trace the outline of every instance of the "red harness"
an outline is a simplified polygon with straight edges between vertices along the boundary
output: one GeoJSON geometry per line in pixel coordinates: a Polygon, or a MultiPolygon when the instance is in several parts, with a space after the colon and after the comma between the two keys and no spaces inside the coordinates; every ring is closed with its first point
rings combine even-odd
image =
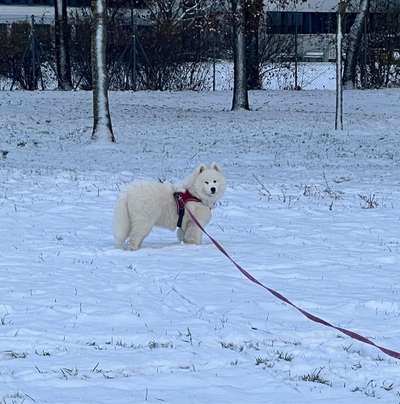
{"type": "Polygon", "coordinates": [[[187,202],[200,202],[202,201],[193,195],[187,190],[184,192],[178,192],[174,193],[175,202],[176,202],[178,218],[177,227],[181,228],[184,214],[185,214],[185,206],[187,202]]]}

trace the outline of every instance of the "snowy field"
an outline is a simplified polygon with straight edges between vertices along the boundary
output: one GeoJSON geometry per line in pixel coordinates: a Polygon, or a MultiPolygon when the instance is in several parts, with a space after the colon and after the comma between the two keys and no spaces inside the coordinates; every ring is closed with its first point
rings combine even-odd
{"type": "Polygon", "coordinates": [[[112,210],[118,191],[135,178],[154,178],[175,181],[188,174],[198,162],[220,162],[225,170],[229,189],[207,228],[242,265],[268,286],[278,290],[298,305],[331,322],[360,333],[386,347],[400,351],[400,143],[400,90],[345,92],[345,131],[334,132],[334,92],[320,91],[251,93],[252,112],[230,112],[230,92],[202,93],[112,93],[110,99],[117,146],[101,149],[89,145],[91,122],[91,94],[87,92],[2,92],[0,107],[0,403],[101,404],[162,403],[185,404],[299,404],[322,403],[349,404],[398,404],[400,400],[400,362],[373,348],[311,322],[246,279],[206,239],[201,246],[178,245],[172,232],[157,230],[145,241],[143,250],[131,252],[114,249],[111,231],[112,210]]]}
{"type": "MultiPolygon", "coordinates": [[[[298,64],[298,86],[304,90],[335,90],[336,86],[336,68],[334,63],[326,63],[322,62],[314,63],[309,62],[298,64]]],[[[295,88],[294,74],[295,70],[294,63],[282,65],[266,64],[261,70],[263,88],[270,90],[287,90],[295,88]]],[[[224,61],[216,63],[215,74],[215,82],[216,90],[221,91],[228,91],[233,89],[233,63],[224,61]]],[[[213,75],[212,64],[206,64],[198,72],[201,78],[202,88],[205,90],[211,91],[213,87],[213,75]]],[[[47,90],[57,90],[57,79],[54,72],[51,68],[42,67],[45,78],[44,85],[47,90]]],[[[19,87],[11,80],[0,76],[0,91],[9,90],[13,85],[15,89],[19,87]]],[[[190,83],[190,76],[188,76],[184,82],[190,83]]]]}
{"type": "MultiPolygon", "coordinates": [[[[326,63],[322,62],[314,63],[298,63],[298,86],[304,90],[335,90],[336,86],[336,68],[335,63],[326,63]]],[[[262,69],[262,76],[263,88],[273,90],[287,90],[295,88],[295,67],[293,62],[284,66],[267,64],[262,69]]],[[[217,90],[233,90],[233,63],[224,62],[216,64],[216,72],[215,76],[217,90]]],[[[212,71],[210,66],[205,87],[210,90],[212,89],[212,71]]]]}

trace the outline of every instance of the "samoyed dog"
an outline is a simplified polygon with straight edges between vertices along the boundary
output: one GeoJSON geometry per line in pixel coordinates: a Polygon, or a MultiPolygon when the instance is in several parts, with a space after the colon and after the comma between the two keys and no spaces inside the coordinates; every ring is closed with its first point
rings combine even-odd
{"type": "Polygon", "coordinates": [[[202,164],[197,167],[194,171],[182,184],[174,185],[169,183],[153,182],[134,182],[128,185],[127,189],[121,193],[115,207],[113,219],[113,234],[118,247],[123,248],[127,240],[129,249],[136,250],[140,248],[143,241],[150,232],[154,226],[162,227],[174,230],[178,227],[177,234],[178,240],[186,243],[201,244],[202,232],[192,220],[185,209],[180,209],[176,199],[178,195],[182,196],[186,206],[204,227],[211,219],[211,211],[225,192],[225,180],[222,170],[218,164],[214,163],[209,166],[202,164]]]}

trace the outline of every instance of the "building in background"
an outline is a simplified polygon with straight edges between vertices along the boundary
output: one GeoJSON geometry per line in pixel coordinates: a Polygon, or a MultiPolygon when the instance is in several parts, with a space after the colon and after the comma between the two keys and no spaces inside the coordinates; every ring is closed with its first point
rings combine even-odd
{"type": "MultiPolygon", "coordinates": [[[[50,24],[54,23],[54,0],[0,0],[0,24],[9,24],[20,21],[25,21],[31,18],[32,14],[36,20],[42,24],[50,24]]],[[[90,0],[68,0],[68,5],[69,9],[84,7],[90,7],[90,0]]],[[[133,0],[129,3],[136,9],[141,10],[145,8],[145,0],[133,0]]]]}
{"type": "MultiPolygon", "coordinates": [[[[332,61],[336,59],[335,48],[336,16],[337,0],[312,0],[302,1],[286,0],[284,8],[279,0],[265,0],[266,27],[267,34],[282,38],[289,38],[291,42],[296,41],[296,56],[299,61],[332,61]]],[[[52,25],[54,21],[54,11],[53,0],[0,0],[0,29],[4,29],[12,23],[20,21],[29,21],[33,14],[38,25],[52,25]]],[[[376,26],[382,23],[382,14],[397,14],[398,18],[400,14],[400,0],[371,0],[370,12],[366,26],[366,31],[370,32],[375,30],[376,26]]],[[[359,0],[351,0],[348,9],[345,25],[345,30],[348,32],[358,10],[359,0]]],[[[133,0],[126,3],[135,8],[138,19],[146,19],[145,0],[133,0]]],[[[90,0],[68,0],[69,9],[74,9],[90,6],[90,0]]],[[[293,55],[289,54],[282,56],[291,59],[293,55]]],[[[292,49],[289,53],[293,53],[294,45],[290,45],[292,49]]]]}
{"type": "MultiPolygon", "coordinates": [[[[270,0],[265,0],[265,10],[268,21],[269,32],[273,35],[296,36],[298,56],[300,60],[307,61],[332,61],[336,59],[335,49],[336,15],[338,0],[310,0],[298,2],[291,0],[287,1],[284,6],[280,5],[278,1],[270,0]]],[[[382,14],[393,14],[400,18],[400,0],[371,0],[370,11],[366,28],[366,32],[373,32],[382,20],[382,14]]],[[[348,32],[353,22],[359,6],[360,0],[351,0],[348,6],[345,24],[345,31],[348,32]]]]}

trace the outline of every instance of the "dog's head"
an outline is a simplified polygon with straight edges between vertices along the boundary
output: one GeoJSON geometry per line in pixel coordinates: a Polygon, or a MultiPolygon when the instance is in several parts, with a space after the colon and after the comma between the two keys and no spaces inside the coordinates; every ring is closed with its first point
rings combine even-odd
{"type": "Polygon", "coordinates": [[[225,189],[225,179],[221,167],[216,163],[212,163],[209,167],[204,164],[200,164],[195,170],[192,175],[189,187],[189,191],[203,201],[207,205],[211,207],[223,196],[225,189]]]}

